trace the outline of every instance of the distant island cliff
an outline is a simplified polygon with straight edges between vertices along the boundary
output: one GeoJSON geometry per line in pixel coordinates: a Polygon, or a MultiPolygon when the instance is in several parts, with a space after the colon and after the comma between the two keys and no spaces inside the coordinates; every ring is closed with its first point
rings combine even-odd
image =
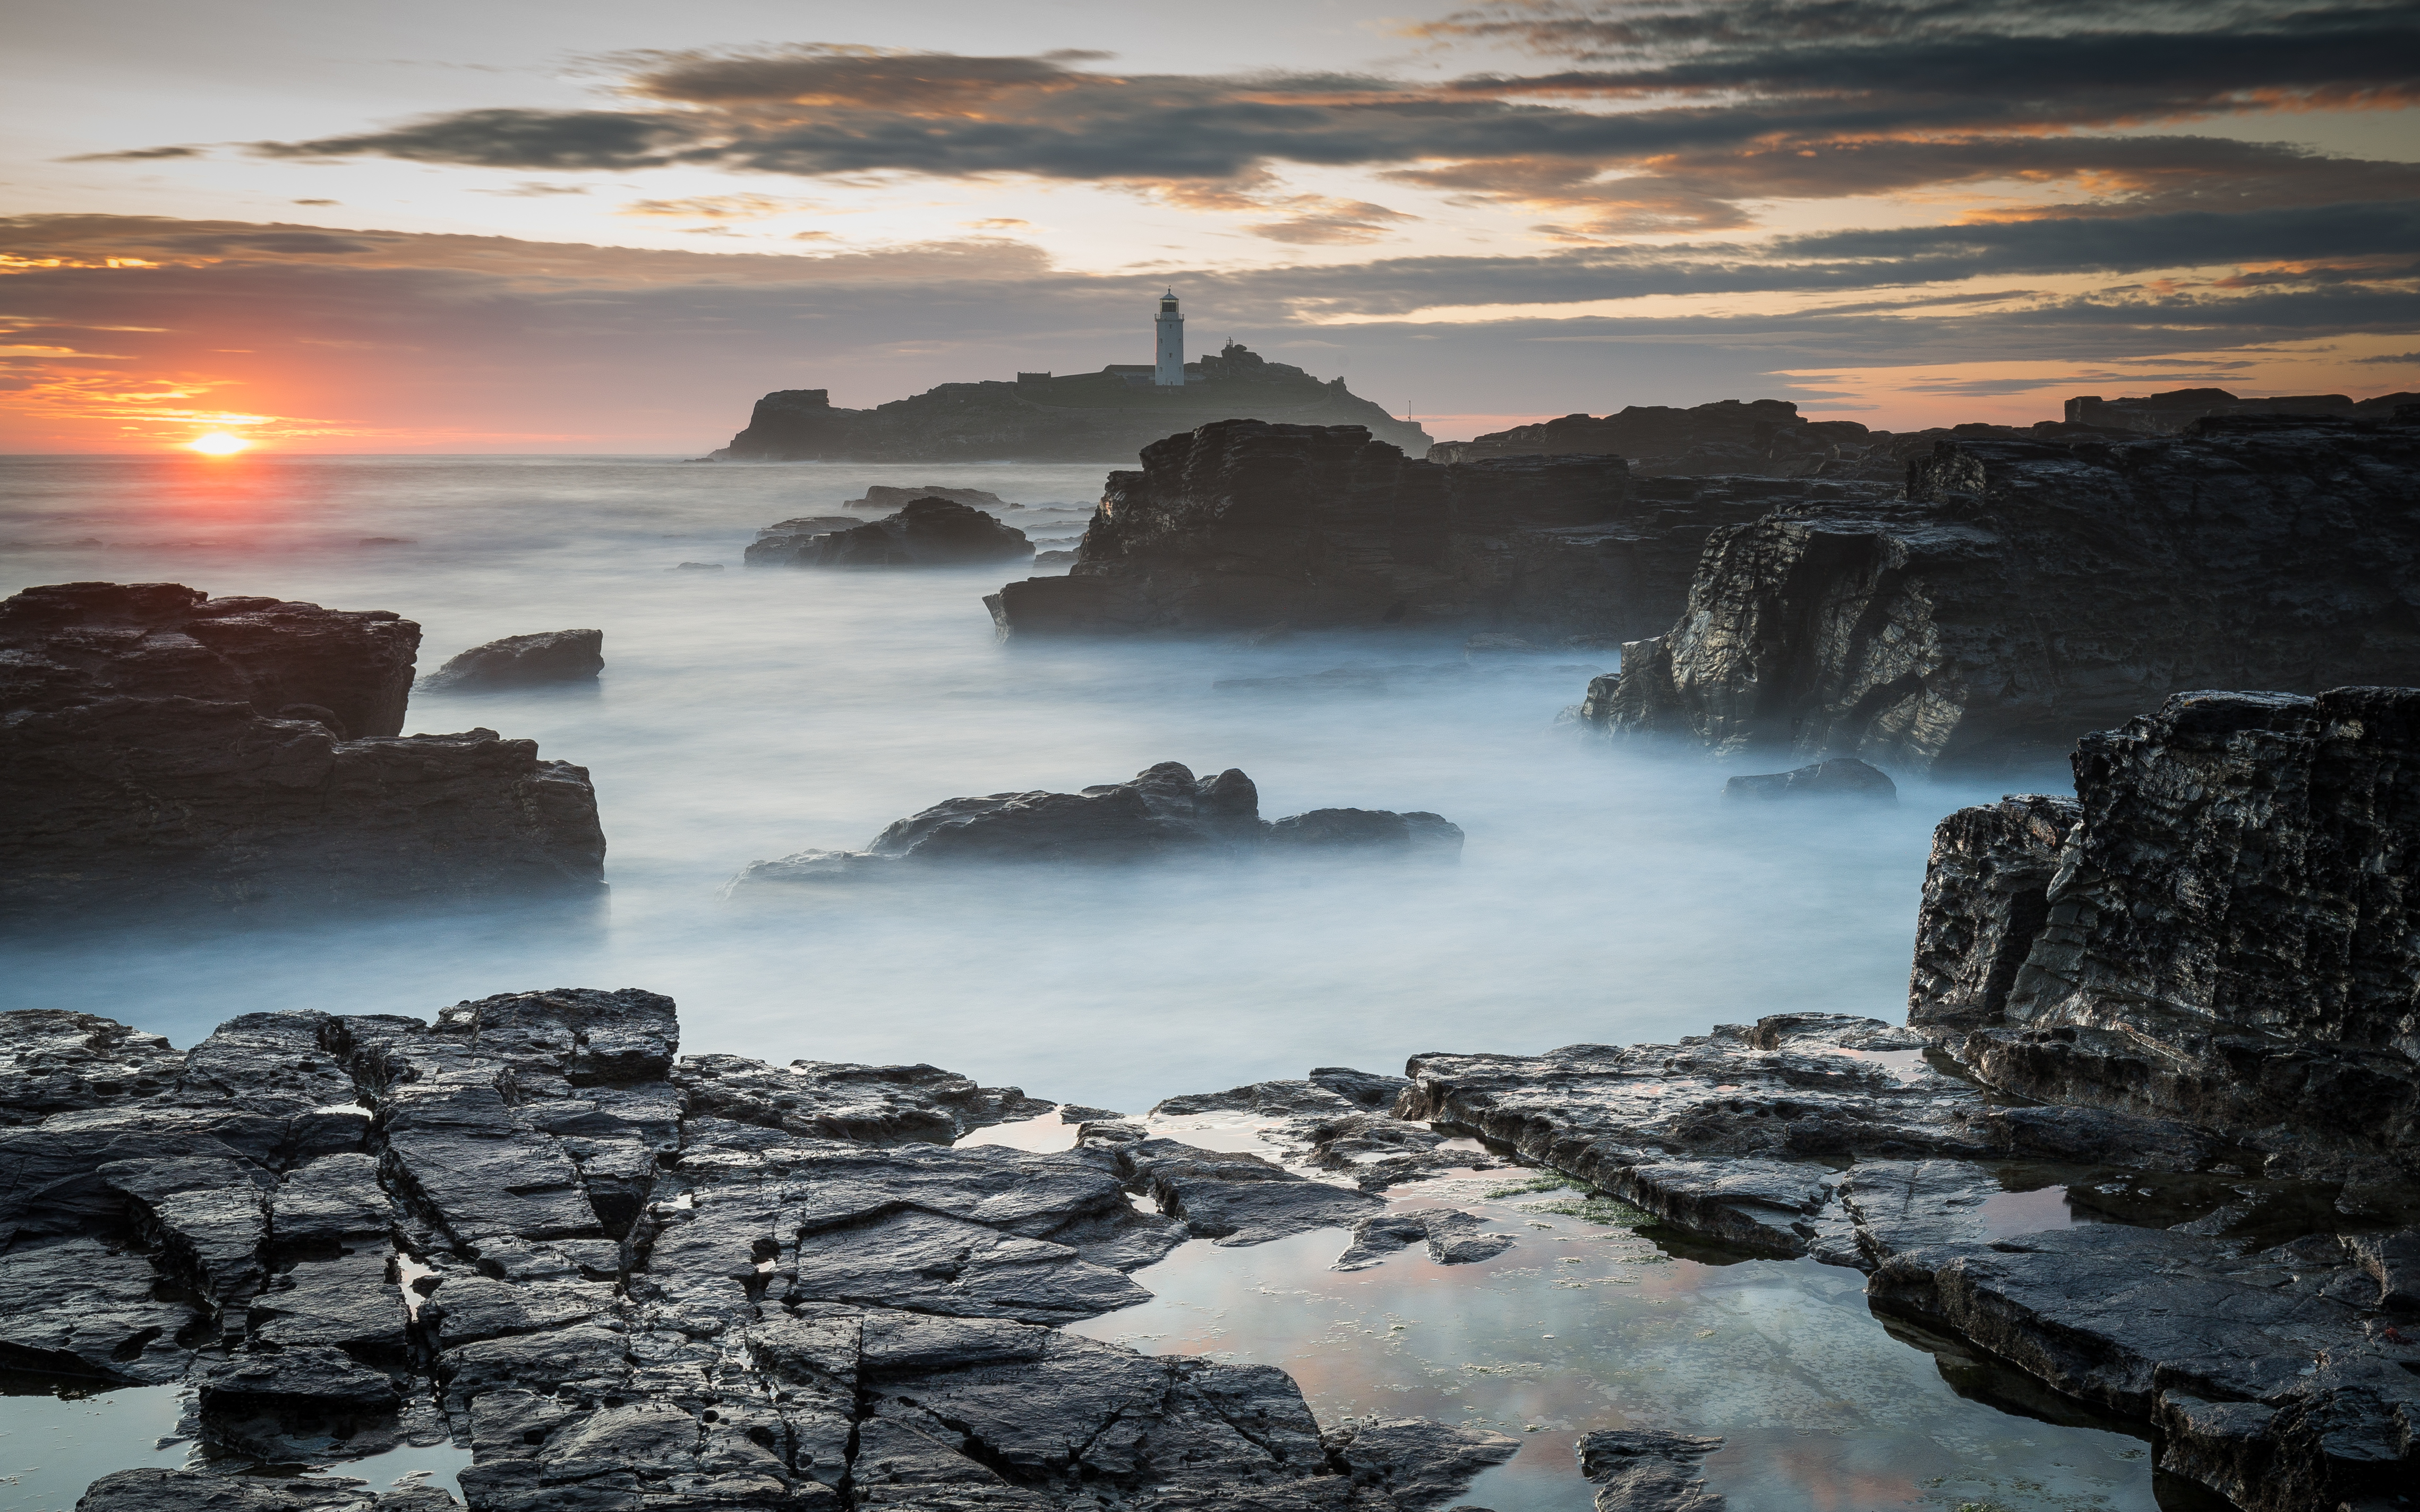
{"type": "Polygon", "coordinates": [[[825,389],[780,390],[759,399],[748,425],[713,460],[874,461],[1030,460],[1132,462],[1144,444],[1222,419],[1259,419],[1311,425],[1357,425],[1418,457],[1432,442],[1419,425],[1393,418],[1376,402],[1351,394],[1341,378],[1324,382],[1296,366],[1271,362],[1232,342],[1218,354],[1183,365],[1185,383],[1154,385],[1150,366],[1114,366],[1082,374],[1019,373],[1016,382],[951,382],[866,411],[833,408],[825,389]]]}

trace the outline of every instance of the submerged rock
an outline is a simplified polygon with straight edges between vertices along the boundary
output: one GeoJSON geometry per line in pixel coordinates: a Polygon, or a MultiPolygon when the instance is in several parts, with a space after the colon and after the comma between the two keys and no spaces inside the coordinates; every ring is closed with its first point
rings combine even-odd
{"type": "Polygon", "coordinates": [[[869,485],[861,497],[844,502],[843,507],[896,511],[916,499],[932,497],[989,512],[1021,509],[1024,506],[1005,501],[997,493],[985,490],[929,485],[911,487],[869,485]]]}
{"type": "Polygon", "coordinates": [[[1282,623],[1298,629],[1496,627],[1495,634],[1625,636],[1663,628],[1680,610],[1700,546],[1713,527],[1750,520],[1815,488],[1839,497],[1852,486],[1792,484],[1753,479],[1684,480],[1635,489],[1619,456],[1528,456],[1452,467],[1411,460],[1357,426],[1322,427],[1240,420],[1209,425],[1144,448],[1141,471],[1113,473],[1068,575],[1009,584],[986,601],[1005,635],[1259,631],[1282,623]]]}
{"type": "Polygon", "coordinates": [[[2017,797],[1951,816],[1937,831],[1920,920],[1909,1019],[1989,1083],[2026,1096],[2173,1116],[2241,1140],[2263,1153],[2272,1170],[2342,1175],[2420,1172],[2420,1022],[2412,986],[2420,976],[2420,928],[2410,884],[2420,832],[2412,772],[2420,762],[2420,688],[2342,688],[2318,695],[2199,693],[2170,697],[2158,713],[2084,740],[2074,757],[2077,801],[2017,797]]]}
{"type": "Polygon", "coordinates": [[[1430,1258],[1439,1264],[1464,1264],[1490,1258],[1514,1245],[1511,1235],[1481,1233],[1481,1221],[1465,1212],[1447,1208],[1426,1208],[1379,1214],[1356,1224],[1351,1243],[1330,1268],[1344,1271],[1365,1269],[1413,1243],[1425,1243],[1430,1258]]]}
{"type": "Polygon", "coordinates": [[[487,730],[399,737],[419,628],[386,612],[349,613],[266,599],[214,599],[178,585],[69,584],[28,589],[0,606],[0,794],[14,820],[0,840],[0,912],[23,914],[277,905],[352,907],[399,899],[449,899],[493,894],[592,896],[600,891],[604,844],[586,772],[487,730]]]}
{"type": "MultiPolygon", "coordinates": [[[[1163,1256],[1189,1229],[1134,1198],[1249,1218],[1190,1225],[1237,1243],[1295,1230],[1321,1203],[1373,1201],[1276,1168],[1247,1180],[1226,1155],[1096,1145],[1052,1154],[935,1142],[1052,1106],[931,1068],[680,1058],[674,1005],[654,993],[563,989],[456,1004],[436,1021],[304,1012],[235,1020],[147,1089],[84,1077],[0,1076],[0,1091],[23,1091],[0,1137],[18,1226],[0,1239],[0,1364],[97,1385],[191,1380],[213,1472],[125,1471],[96,1481],[82,1505],[112,1512],[434,1512],[442,1494],[235,1473],[282,1464],[334,1465],[393,1446],[423,1422],[473,1450],[460,1482],[473,1512],[572,1507],[970,1505],[1088,1512],[1111,1500],[1427,1512],[1515,1447],[1502,1435],[1409,1421],[1321,1428],[1283,1371],[1182,1356],[1147,1356],[1051,1328],[1145,1299],[1125,1271],[1163,1256]],[[223,1191],[268,1201],[273,1224],[191,1224],[192,1255],[129,1246],[139,1223],[162,1224],[206,1158],[222,1161],[223,1191]],[[234,1278],[224,1308],[184,1288],[194,1274],[234,1278]],[[1291,1203],[1221,1201],[1220,1185],[1298,1194],[1291,1203]],[[105,1201],[66,1202],[79,1161],[105,1201]],[[369,1116],[324,1112],[341,1094],[369,1116]]],[[[160,1065],[164,1048],[104,1021],[0,1014],[0,1068],[63,1046],[87,1073],[125,1054],[160,1065]]]]}
{"type": "Polygon", "coordinates": [[[1709,1490],[1699,1472],[1699,1461],[1724,1445],[1722,1438],[1686,1435],[1653,1429],[1602,1430],[1582,1435],[1575,1447],[1583,1475],[1595,1486],[1594,1505],[1598,1512],[1721,1512],[1726,1499],[1709,1490]]]}
{"type": "Polygon", "coordinates": [[[2420,545],[2420,425],[2319,419],[2203,419],[2186,436],[2042,442],[1945,441],[1912,469],[1906,500],[1797,505],[1711,537],[1683,611],[1665,633],[1624,647],[1621,671],[1590,683],[1583,717],[1608,732],[1678,735],[1723,755],[1767,747],[1812,756],[1859,756],[1893,770],[2024,764],[2059,756],[2083,733],[2117,724],[2173,693],[2216,686],[2313,692],[2348,682],[2403,680],[2420,657],[2401,577],[2420,545]]]}
{"type": "Polygon", "coordinates": [[[876,522],[808,520],[786,522],[764,531],[745,553],[749,565],[850,568],[962,565],[1031,557],[1033,550],[1023,532],[1001,523],[982,509],[939,497],[918,497],[893,514],[876,522]]]}
{"type": "Polygon", "coordinates": [[[1863,761],[1853,758],[1833,758],[1779,773],[1734,776],[1727,781],[1722,795],[1728,801],[1763,802],[1810,798],[1832,798],[1890,803],[1896,803],[1896,786],[1887,774],[1863,761]]]}
{"type": "Polygon", "coordinates": [[[475,691],[594,679],[602,671],[601,630],[579,629],[505,637],[461,652],[419,682],[422,691],[475,691]]]}
{"type": "Polygon", "coordinates": [[[902,865],[1064,863],[1118,864],[1178,856],[1241,855],[1264,851],[1400,854],[1449,860],[1459,856],[1462,830],[1434,814],[1328,808],[1268,822],[1259,818],[1257,788],[1236,768],[1199,780],[1182,764],[1168,761],[1147,769],[1127,783],[1095,786],[1077,794],[1033,791],[953,799],[892,824],[862,851],[811,850],[752,865],[733,880],[732,888],[855,881],[900,875],[902,865]]]}

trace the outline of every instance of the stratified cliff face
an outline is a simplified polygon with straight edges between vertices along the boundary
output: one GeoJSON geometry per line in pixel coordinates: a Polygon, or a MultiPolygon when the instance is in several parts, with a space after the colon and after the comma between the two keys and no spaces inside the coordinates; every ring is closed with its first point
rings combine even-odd
{"type": "Polygon", "coordinates": [[[2269,1157],[2272,1174],[2343,1175],[2420,1165],[2420,688],[2346,687],[2317,696],[2196,692],[2169,698],[2159,713],[2085,739],[2075,756],[2077,803],[2030,797],[1953,815],[1938,829],[1920,919],[1909,1019],[1992,1084],[2030,1097],[2177,1117],[2234,1136],[2269,1157]]]}
{"type": "MultiPolygon", "coordinates": [[[[1669,619],[1707,532],[1807,495],[1807,487],[1758,479],[1666,480],[1634,490],[1619,457],[1527,457],[1450,467],[1412,460],[1358,427],[1311,427],[1233,420],[1146,447],[1141,471],[1114,473],[1069,576],[1012,583],[988,601],[1002,631],[1016,634],[1218,631],[1287,624],[1297,628],[1491,626],[1614,636],[1669,619]]],[[[1837,497],[1847,489],[1816,484],[1837,497]]]]}
{"type": "Polygon", "coordinates": [[[0,792],[12,819],[0,840],[0,912],[261,903],[349,904],[373,899],[598,890],[604,844],[585,771],[535,758],[535,744],[486,731],[399,738],[420,629],[389,612],[349,613],[259,598],[214,599],[183,585],[91,584],[33,587],[0,604],[0,792]]]}
{"type": "Polygon", "coordinates": [[[749,460],[946,461],[1025,460],[1124,462],[1161,437],[1226,418],[1254,418],[1311,425],[1361,425],[1379,438],[1418,453],[1431,439],[1419,425],[1393,419],[1381,406],[1349,393],[1341,378],[1324,383],[1297,367],[1266,362],[1238,346],[1187,366],[1188,382],[1181,387],[1133,386],[1116,372],[1036,376],[1035,381],[951,383],[866,411],[834,409],[824,389],[776,391],[758,401],[749,425],[716,458],[749,460]]]}
{"type": "Polygon", "coordinates": [[[1906,501],[1797,505],[1712,538],[1679,621],[1660,636],[1624,647],[1623,671],[1591,684],[1584,715],[1609,731],[1685,736],[1721,753],[1769,747],[1810,756],[1853,755],[1894,770],[2036,762],[2177,691],[2244,685],[2308,692],[2350,681],[2404,681],[2420,658],[2420,427],[2337,420],[2205,419],[2189,437],[2065,444],[1947,441],[1912,470],[1906,501]]]}

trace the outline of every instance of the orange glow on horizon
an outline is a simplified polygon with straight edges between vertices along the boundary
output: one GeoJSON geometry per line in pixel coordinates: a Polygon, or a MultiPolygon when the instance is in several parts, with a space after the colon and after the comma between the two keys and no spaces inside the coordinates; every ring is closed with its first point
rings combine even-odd
{"type": "Polygon", "coordinates": [[[225,457],[238,454],[250,448],[255,444],[246,438],[225,431],[213,431],[184,444],[186,449],[209,457],[225,457]]]}

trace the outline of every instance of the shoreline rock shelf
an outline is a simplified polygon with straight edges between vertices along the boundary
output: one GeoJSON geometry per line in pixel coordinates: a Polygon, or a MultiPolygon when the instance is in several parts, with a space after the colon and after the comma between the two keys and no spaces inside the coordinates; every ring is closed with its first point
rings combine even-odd
{"type": "Polygon", "coordinates": [[[1009,584],[985,601],[1006,637],[1259,630],[1281,623],[1295,629],[1493,627],[1620,638],[1665,627],[1679,611],[1708,532],[1810,498],[1851,499],[1885,494],[1881,485],[1745,478],[1633,480],[1620,456],[1524,456],[1455,466],[1411,460],[1361,429],[1223,421],[1145,446],[1140,471],[1112,473],[1068,575],[1009,584]]]}
{"type": "Polygon", "coordinates": [[[1440,861],[1458,859],[1464,837],[1460,828],[1431,813],[1328,808],[1269,821],[1260,818],[1257,788],[1240,769],[1200,779],[1180,763],[1164,761],[1125,783],[1091,787],[1077,794],[1032,791],[954,798],[893,823],[860,851],[812,850],[747,866],[729,885],[730,894],[755,894],[774,886],[867,881],[925,873],[936,867],[1063,863],[1111,865],[1167,858],[1311,853],[1381,855],[1440,861]]]}
{"type": "MultiPolygon", "coordinates": [[[[230,1477],[248,1465],[342,1461],[432,1432],[472,1448],[461,1484],[473,1509],[833,1509],[897,1505],[1066,1509],[1260,1504],[1350,1512],[1430,1512],[1518,1446],[1506,1435],[1404,1418],[1322,1430],[1283,1371],[1095,1344],[1051,1327],[1147,1297],[1126,1275],[1193,1232],[1248,1243],[1334,1221],[1328,1208],[1374,1200],[1253,1160],[1109,1130],[1063,1154],[934,1143],[1051,1106],[933,1069],[680,1057],[671,1000],[639,990],[559,990],[458,1004],[436,1021],[303,1012],[233,1020],[186,1055],[104,1019],[38,1009],[0,1017],[0,1157],[17,1177],[0,1196],[0,1362],[98,1388],[190,1377],[201,1386],[191,1425],[221,1472],[137,1470],[101,1477],[83,1504],[126,1512],[194,1505],[370,1507],[340,1484],[230,1477]]],[[[440,1492],[378,1506],[451,1506],[440,1492]]]]}
{"type": "Polygon", "coordinates": [[[352,906],[393,899],[454,899],[496,893],[577,897],[601,895],[604,842],[586,770],[537,757],[535,743],[484,730],[400,736],[420,627],[389,612],[344,612],[261,598],[217,598],[179,585],[82,583],[29,588],[0,605],[0,794],[14,820],[0,840],[0,912],[23,915],[183,908],[352,906]]]}
{"type": "Polygon", "coordinates": [[[2395,423],[2278,416],[2200,419],[2185,436],[2079,439],[2064,443],[1947,440],[1911,468],[1905,499],[1797,504],[1712,534],[1681,613],[1663,633],[1624,646],[1621,670],[1590,682],[1581,718],[1608,733],[1674,735],[1722,755],[1766,748],[1809,758],[1854,756],[1898,772],[2055,760],[2080,737],[2194,687],[2263,687],[2307,693],[2346,682],[2404,680],[2420,659],[2409,582],[2420,551],[2420,427],[2409,410],[2395,423]]]}

